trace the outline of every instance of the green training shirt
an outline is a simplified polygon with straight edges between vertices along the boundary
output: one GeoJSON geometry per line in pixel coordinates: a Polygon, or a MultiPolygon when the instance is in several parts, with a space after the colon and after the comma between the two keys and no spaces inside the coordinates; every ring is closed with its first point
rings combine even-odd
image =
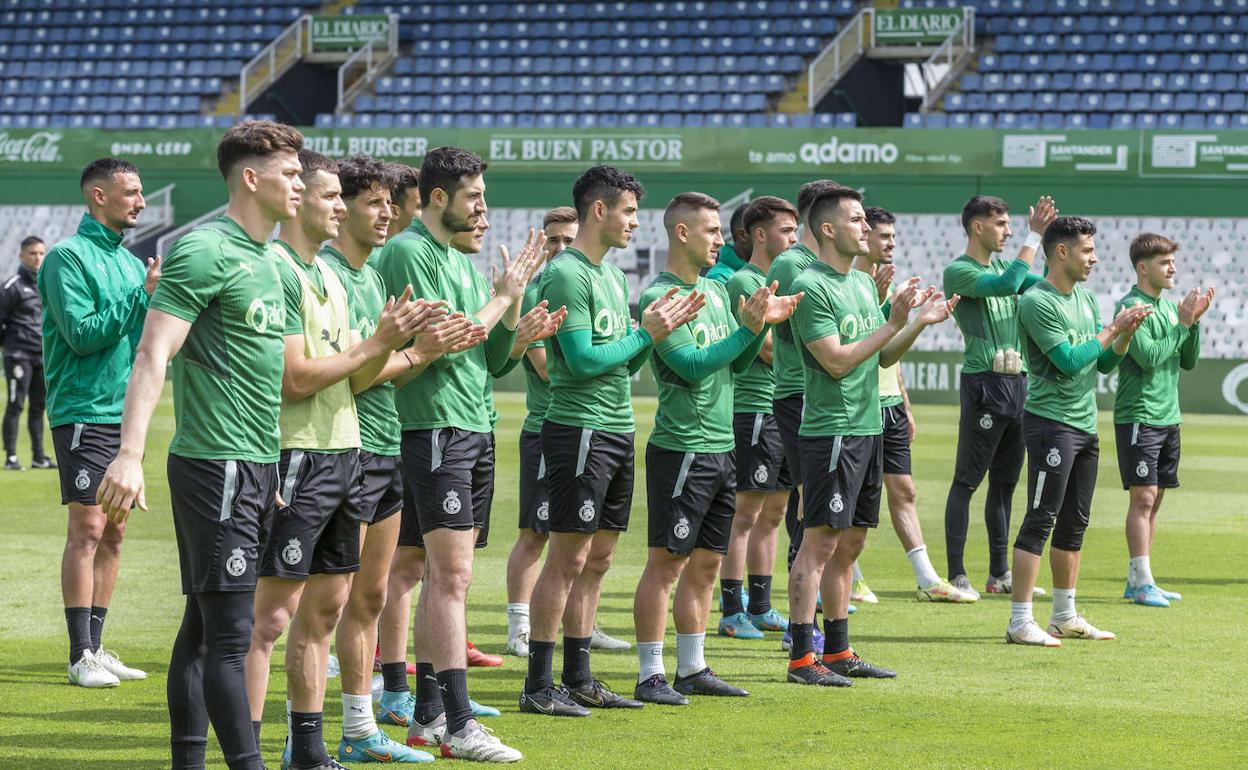
{"type": "MultiPolygon", "coordinates": [[[[771,364],[756,356],[747,371],[735,377],[733,412],[738,413],[753,413],[772,414],[775,375],[771,364]]],[[[728,279],[726,287],[731,313],[739,324],[740,320],[737,316],[740,296],[747,299],[766,283],[766,275],[751,263],[747,263],[728,279]]]]}
{"type": "MultiPolygon", "coordinates": [[[[527,412],[522,431],[539,433],[544,422],[550,399],[549,385],[537,372],[526,353],[522,361],[526,386],[526,406],[527,412]]],[[[526,288],[522,310],[522,314],[527,313],[541,301],[538,295],[540,277],[526,288]]],[[[544,339],[529,344],[528,349],[543,349],[547,346],[544,339]]]]}
{"type": "Polygon", "coordinates": [[[992,372],[995,353],[1008,347],[1021,352],[1018,319],[1018,298],[1021,293],[1042,278],[1038,275],[1027,271],[1020,287],[1015,288],[1012,282],[999,279],[981,283],[981,277],[986,275],[998,277],[1005,273],[1016,260],[992,259],[986,267],[965,253],[945,267],[943,279],[943,291],[946,297],[958,294],[960,299],[952,314],[964,338],[965,347],[963,373],[992,372]],[[976,286],[983,283],[995,284],[988,293],[976,286]]]}
{"type": "Polygon", "coordinates": [[[125,394],[149,299],[144,287],[147,272],[142,262],[121,245],[123,236],[112,231],[87,214],[83,214],[75,234],[57,243],[48,253],[35,279],[43,307],[42,332],[47,418],[52,427],[75,423],[120,424],[125,394]]]}
{"type": "Polygon", "coordinates": [[[1083,286],[1075,286],[1071,294],[1063,294],[1046,281],[1041,281],[1025,292],[1018,300],[1019,334],[1024,344],[1024,352],[1029,372],[1025,411],[1063,423],[1090,434],[1097,433],[1097,405],[1096,400],[1097,364],[1094,360],[1074,376],[1065,375],[1047,358],[1047,354],[1065,341],[1074,347],[1096,337],[1102,328],[1096,296],[1083,286]]]}
{"type": "MultiPolygon", "coordinates": [[[[775,325],[773,335],[774,400],[780,400],[786,397],[802,393],[805,386],[801,354],[795,344],[792,319],[775,325]]],[[[796,293],[793,284],[800,273],[818,260],[817,255],[804,245],[799,243],[776,257],[765,279],[767,284],[778,282],[777,295],[790,295],[796,293]]]]}
{"type": "Polygon", "coordinates": [[[239,225],[224,215],[196,228],[178,240],[163,261],[161,277],[150,306],[191,323],[190,331],[172,366],[176,430],[169,452],[185,458],[273,463],[278,460],[280,441],[278,425],[284,362],[285,305],[277,258],[266,244],[251,240],[239,225]]]}
{"type": "Polygon", "coordinates": [[[738,329],[738,322],[729,308],[729,299],[724,286],[710,277],[700,277],[692,286],[669,272],[663,272],[641,293],[640,305],[645,307],[675,286],[679,289],[677,296],[687,295],[694,289],[706,295],[706,304],[692,322],[683,325],[655,344],[655,355],[651,358],[658,387],[658,406],[650,442],[663,449],[685,452],[718,453],[733,451],[735,445],[733,426],[733,374],[727,364],[695,383],[685,380],[668,366],[665,358],[676,351],[691,346],[702,350],[725,339],[738,329]]]}
{"type": "MultiPolygon", "coordinates": [[[[388,298],[379,275],[372,265],[380,250],[374,250],[365,264],[359,269],[354,268],[343,253],[326,244],[318,255],[336,272],[347,291],[352,330],[359,333],[361,339],[367,339],[375,333],[377,322],[388,298]]],[[[371,387],[355,395],[362,449],[373,454],[391,457],[400,455],[400,428],[394,400],[395,387],[391,381],[371,387]]]]}
{"type": "Polygon", "coordinates": [[[1134,335],[1126,357],[1120,362],[1114,406],[1114,422],[1118,424],[1141,423],[1158,426],[1176,425],[1182,422],[1178,395],[1179,367],[1193,369],[1199,357],[1199,324],[1186,329],[1178,323],[1178,304],[1166,297],[1154,298],[1134,286],[1115,306],[1114,315],[1124,308],[1140,304],[1150,305],[1154,310],[1143,322],[1134,335]]]}
{"type": "MultiPolygon", "coordinates": [[[[547,300],[550,308],[566,307],[568,312],[559,334],[581,330],[591,330],[593,346],[619,341],[630,333],[631,325],[626,278],[617,266],[606,263],[594,264],[578,250],[569,248],[564,250],[549,263],[540,280],[538,298],[547,300]]],[[[617,433],[633,433],[635,429],[628,364],[622,364],[601,375],[582,380],[574,380],[564,360],[557,335],[548,349],[549,403],[546,419],[565,425],[617,433]]]]}
{"type": "Polygon", "coordinates": [[[823,262],[816,261],[799,275],[792,285],[792,292],[805,291],[805,296],[792,317],[795,343],[801,351],[805,380],[805,404],[799,436],[864,436],[882,434],[881,410],[879,396],[879,355],[874,353],[842,378],[833,378],[805,347],[812,342],[835,335],[843,346],[867,338],[885,322],[874,281],[867,273],[851,269],[844,275],[823,262]]]}
{"type": "MultiPolygon", "coordinates": [[[[414,289],[411,297],[445,301],[449,312],[462,312],[471,319],[491,298],[490,285],[464,254],[434,238],[422,221],[417,218],[410,227],[387,242],[376,259],[376,267],[388,295],[401,296],[407,283],[414,289]]],[[[422,430],[450,427],[481,433],[490,433],[489,373],[486,361],[485,342],[468,350],[443,356],[428,367],[418,376],[395,390],[395,404],[402,430],[422,430]]],[[[506,331],[500,320],[490,335],[506,331]]]]}

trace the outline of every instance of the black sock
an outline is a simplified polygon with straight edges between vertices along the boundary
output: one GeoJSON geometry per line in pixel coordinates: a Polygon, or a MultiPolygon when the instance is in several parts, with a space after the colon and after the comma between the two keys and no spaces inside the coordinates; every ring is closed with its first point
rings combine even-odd
{"type": "Polygon", "coordinates": [[[312,712],[304,713],[291,711],[291,750],[292,764],[310,766],[329,763],[323,740],[323,712],[312,712]]]}
{"type": "Polygon", "coordinates": [[[741,580],[735,580],[721,579],[720,583],[723,608],[721,613],[725,616],[729,616],[744,612],[744,609],[741,598],[741,594],[743,583],[741,580]]]}
{"type": "Polygon", "coordinates": [[[68,607],[64,609],[70,641],[69,664],[74,665],[85,651],[93,650],[91,636],[91,609],[87,607],[68,607]]]}
{"type": "Polygon", "coordinates": [[[790,623],[791,641],[790,660],[798,660],[813,651],[814,623],[790,623]]]}
{"type": "Polygon", "coordinates": [[[591,637],[579,638],[564,635],[564,661],[562,677],[563,684],[570,687],[585,685],[592,681],[592,675],[590,671],[590,647],[591,637]]]}
{"type": "Polygon", "coordinates": [[[1008,553],[1008,546],[1012,499],[1016,483],[1005,483],[994,481],[990,478],[986,492],[985,509],[985,520],[988,538],[990,555],[989,573],[994,577],[1001,577],[1009,570],[1008,553]]]}
{"type": "Polygon", "coordinates": [[[401,661],[396,663],[382,663],[382,672],[384,683],[384,690],[388,692],[408,692],[410,689],[407,679],[406,668],[406,662],[401,661]]]}
{"type": "Polygon", "coordinates": [[[416,662],[416,696],[415,719],[423,724],[428,724],[439,715],[445,712],[445,708],[438,680],[431,663],[416,662]]]}
{"type": "Polygon", "coordinates": [[[950,488],[945,511],[945,533],[948,571],[946,576],[951,579],[959,575],[966,575],[966,570],[963,558],[969,523],[969,507],[974,490],[962,482],[954,481],[950,488]]]}
{"type": "Polygon", "coordinates": [[[468,721],[472,719],[472,715],[466,680],[466,669],[447,669],[436,674],[445,707],[447,723],[447,734],[451,735],[461,731],[468,721]]]}
{"type": "Polygon", "coordinates": [[[553,660],[556,643],[552,641],[537,641],[530,638],[529,649],[528,674],[525,684],[525,692],[534,693],[553,686],[553,660]]]}
{"type": "Polygon", "coordinates": [[[93,651],[101,649],[102,641],[102,634],[107,612],[107,607],[92,606],[90,613],[90,633],[93,651]]]}
{"type": "Polygon", "coordinates": [[[262,721],[253,721],[252,726],[254,734],[256,746],[259,747],[260,745],[260,737],[261,733],[262,721]]]}
{"type": "Polygon", "coordinates": [[[825,639],[823,655],[832,655],[843,652],[849,649],[848,636],[848,619],[829,619],[825,617],[823,622],[825,639]]]}
{"type": "Polygon", "coordinates": [[[772,609],[771,598],[772,575],[748,575],[749,595],[749,614],[754,615],[764,614],[772,609]]]}

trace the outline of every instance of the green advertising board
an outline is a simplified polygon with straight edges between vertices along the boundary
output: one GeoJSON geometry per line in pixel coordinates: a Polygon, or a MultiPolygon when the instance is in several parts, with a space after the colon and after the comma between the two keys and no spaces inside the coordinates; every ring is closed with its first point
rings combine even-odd
{"type": "MultiPolygon", "coordinates": [[[[576,170],[604,162],[635,170],[686,173],[908,176],[1031,176],[1085,178],[1137,178],[1155,176],[1195,178],[1242,178],[1248,175],[1248,131],[1190,132],[1079,130],[1053,132],[1005,131],[992,129],[916,130],[893,128],[853,129],[729,129],[707,128],[665,129],[304,129],[309,147],[336,158],[360,152],[417,165],[430,148],[452,143],[480,153],[493,168],[526,171],[576,170]]],[[[215,169],[215,146],[222,132],[216,129],[102,131],[87,129],[0,129],[0,174],[30,170],[79,170],[92,159],[108,154],[126,157],[144,168],[215,169]]]]}
{"type": "Polygon", "coordinates": [[[873,14],[873,45],[880,46],[929,45],[941,43],[959,28],[963,21],[964,11],[959,7],[942,8],[916,8],[874,9],[873,14]]]}
{"type": "Polygon", "coordinates": [[[312,53],[353,50],[361,48],[378,37],[389,33],[392,18],[387,15],[361,15],[332,16],[314,15],[311,19],[311,32],[310,43],[312,53]]]}

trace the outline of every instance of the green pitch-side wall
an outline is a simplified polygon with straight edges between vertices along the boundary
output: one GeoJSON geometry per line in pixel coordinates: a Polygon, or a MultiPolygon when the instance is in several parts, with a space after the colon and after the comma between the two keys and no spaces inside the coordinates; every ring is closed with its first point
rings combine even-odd
{"type": "MultiPolygon", "coordinates": [[[[1060,200],[1063,213],[1128,216],[1245,217],[1244,184],[1248,177],[1248,131],[1035,131],[863,129],[706,129],[527,130],[523,129],[339,130],[304,129],[310,147],[336,158],[360,152],[417,166],[427,149],[453,143],[478,151],[489,163],[487,198],[493,206],[542,208],[566,204],[572,182],[582,169],[602,162],[635,172],[648,189],[644,207],[661,208],[675,193],[695,189],[726,200],[746,190],[792,198],[801,183],[823,176],[864,189],[871,203],[906,213],[955,213],[975,193],[997,194],[1021,209],[1043,192],[1060,200]]],[[[215,149],[221,130],[124,131],[0,129],[0,205],[67,204],[79,202],[78,175],[88,161],[107,155],[121,156],[139,165],[147,191],[173,183],[177,222],[185,222],[225,202],[225,189],[215,167],[215,149]]],[[[1192,412],[1248,413],[1248,362],[1209,360],[1181,379],[1181,407],[1192,412]]],[[[915,352],[903,364],[912,397],[919,403],[957,403],[958,354],[915,352]]],[[[1112,408],[1113,375],[1099,380],[1101,408],[1112,408]]],[[[654,378],[644,370],[637,380],[638,393],[654,394],[654,378]]],[[[521,390],[523,379],[514,371],[499,387],[521,390]]]]}

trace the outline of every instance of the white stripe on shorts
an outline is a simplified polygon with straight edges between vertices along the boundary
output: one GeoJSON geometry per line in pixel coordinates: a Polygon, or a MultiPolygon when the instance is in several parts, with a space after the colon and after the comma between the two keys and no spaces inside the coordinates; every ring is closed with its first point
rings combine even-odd
{"type": "Polygon", "coordinates": [[[231,516],[232,501],[237,485],[237,462],[234,460],[227,460],[224,469],[224,477],[222,498],[219,516],[219,522],[223,522],[229,520],[231,516]]]}
{"type": "Polygon", "coordinates": [[[1039,507],[1042,495],[1047,473],[1046,471],[1039,471],[1037,478],[1036,489],[1032,503],[1032,509],[1036,509],[1039,507]]]}
{"type": "Polygon", "coordinates": [[[681,466],[675,483],[673,492],[671,496],[674,500],[682,495],[689,471],[695,456],[693,452],[686,452],[683,456],[681,466]]]}
{"type": "Polygon", "coordinates": [[[292,450],[289,460],[287,474],[283,487],[283,492],[282,496],[285,503],[290,506],[293,495],[299,469],[305,456],[303,450],[292,450]]]}
{"type": "Polygon", "coordinates": [[[757,446],[759,441],[763,424],[764,415],[761,413],[756,413],[755,416],[751,440],[751,446],[757,446]]]}
{"type": "Polygon", "coordinates": [[[829,472],[833,472],[836,468],[842,451],[843,436],[835,436],[833,447],[831,454],[829,468],[829,472]]]}
{"type": "Polygon", "coordinates": [[[70,447],[70,451],[75,451],[80,447],[83,430],[84,432],[85,425],[81,423],[76,423],[74,426],[74,431],[70,447]]]}
{"type": "Polygon", "coordinates": [[[439,444],[439,440],[441,429],[439,428],[431,431],[431,465],[430,472],[437,471],[442,463],[442,453],[439,444]]]}
{"type": "Polygon", "coordinates": [[[592,436],[592,430],[587,428],[582,428],[581,432],[575,476],[580,477],[584,472],[588,457],[592,436]]]}

